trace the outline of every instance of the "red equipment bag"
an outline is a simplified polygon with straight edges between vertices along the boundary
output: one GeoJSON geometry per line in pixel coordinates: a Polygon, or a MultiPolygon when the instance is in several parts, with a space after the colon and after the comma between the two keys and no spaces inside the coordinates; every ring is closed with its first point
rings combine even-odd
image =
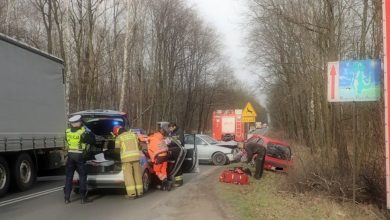
{"type": "Polygon", "coordinates": [[[239,167],[236,168],[223,171],[219,178],[220,182],[231,183],[241,185],[245,185],[249,184],[249,176],[239,167]]]}

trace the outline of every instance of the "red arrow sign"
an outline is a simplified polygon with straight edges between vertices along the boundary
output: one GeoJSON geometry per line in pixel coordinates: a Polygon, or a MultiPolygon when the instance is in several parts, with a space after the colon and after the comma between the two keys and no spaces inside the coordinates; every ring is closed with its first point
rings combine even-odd
{"type": "Polygon", "coordinates": [[[331,99],[334,99],[335,97],[335,82],[336,70],[334,65],[332,65],[330,73],[331,79],[331,99]]]}

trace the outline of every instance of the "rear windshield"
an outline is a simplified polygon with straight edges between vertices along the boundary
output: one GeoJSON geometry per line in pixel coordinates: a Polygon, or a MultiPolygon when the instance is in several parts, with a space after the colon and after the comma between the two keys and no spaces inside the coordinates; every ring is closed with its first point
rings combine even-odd
{"type": "Polygon", "coordinates": [[[286,160],[290,160],[291,158],[291,150],[289,146],[282,145],[273,143],[269,143],[267,146],[267,155],[278,159],[286,160]]]}
{"type": "Polygon", "coordinates": [[[119,126],[126,127],[126,123],[124,119],[125,118],[117,117],[84,117],[83,119],[83,123],[96,135],[103,136],[110,135],[113,130],[114,125],[115,126],[119,126]]]}

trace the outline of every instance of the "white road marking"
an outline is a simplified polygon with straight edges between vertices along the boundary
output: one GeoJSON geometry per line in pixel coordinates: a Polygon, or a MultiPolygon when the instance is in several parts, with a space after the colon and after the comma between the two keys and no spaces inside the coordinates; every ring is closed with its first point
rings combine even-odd
{"type": "Polygon", "coordinates": [[[27,195],[12,199],[1,202],[0,203],[0,207],[16,203],[42,196],[55,192],[62,190],[63,190],[63,186],[59,186],[61,187],[58,187],[46,190],[40,192],[34,193],[27,195]]]}

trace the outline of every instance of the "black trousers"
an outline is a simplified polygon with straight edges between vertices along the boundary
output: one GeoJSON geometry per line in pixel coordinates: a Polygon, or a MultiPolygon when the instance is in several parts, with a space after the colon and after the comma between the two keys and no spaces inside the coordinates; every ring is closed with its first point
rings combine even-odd
{"type": "Polygon", "coordinates": [[[84,198],[86,197],[87,189],[87,174],[86,170],[85,161],[82,153],[73,153],[69,152],[66,164],[66,175],[64,192],[66,200],[67,199],[69,199],[71,194],[72,189],[72,185],[74,173],[77,169],[77,171],[79,175],[79,189],[80,195],[83,199],[84,198]]]}
{"type": "Polygon", "coordinates": [[[254,160],[255,164],[255,171],[254,178],[256,179],[260,179],[262,177],[264,169],[265,154],[261,155],[257,155],[259,156],[254,160]]]}

